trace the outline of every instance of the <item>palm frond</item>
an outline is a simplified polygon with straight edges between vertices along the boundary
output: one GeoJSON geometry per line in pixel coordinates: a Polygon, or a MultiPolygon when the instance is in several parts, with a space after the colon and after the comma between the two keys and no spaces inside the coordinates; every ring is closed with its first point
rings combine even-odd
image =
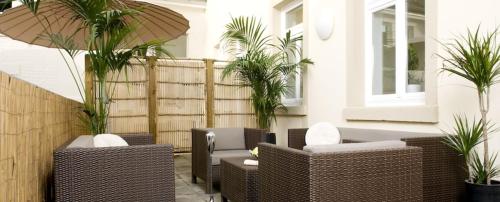
{"type": "Polygon", "coordinates": [[[262,128],[269,128],[273,120],[276,121],[276,111],[286,110],[281,101],[282,96],[286,94],[289,89],[284,77],[293,76],[297,74],[304,65],[313,63],[310,59],[303,59],[297,62],[293,62],[292,58],[296,58],[302,54],[298,45],[303,37],[292,37],[289,32],[283,39],[279,39],[279,45],[271,44],[271,36],[265,35],[265,27],[254,17],[238,17],[233,19],[230,23],[226,25],[226,32],[222,35],[221,40],[224,50],[236,58],[227,64],[223,71],[222,78],[224,79],[233,74],[239,82],[252,88],[251,101],[257,117],[257,124],[262,128]]]}

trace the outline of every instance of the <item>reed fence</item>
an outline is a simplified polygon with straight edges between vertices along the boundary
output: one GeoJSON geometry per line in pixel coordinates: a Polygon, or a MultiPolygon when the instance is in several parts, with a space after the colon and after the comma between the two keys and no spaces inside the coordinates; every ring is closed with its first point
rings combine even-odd
{"type": "Polygon", "coordinates": [[[143,133],[148,132],[153,134],[157,144],[173,144],[176,152],[191,152],[191,128],[218,127],[255,127],[255,116],[250,101],[250,88],[242,85],[232,75],[222,80],[222,71],[227,62],[205,59],[194,59],[174,60],[162,58],[149,57],[144,59],[131,60],[133,67],[126,73],[122,72],[118,79],[110,110],[109,128],[111,132],[119,134],[128,133],[143,133]]]}
{"type": "Polygon", "coordinates": [[[47,91],[18,79],[12,77],[0,71],[0,201],[50,201],[51,197],[52,154],[55,148],[75,137],[87,133],[80,124],[76,114],[81,104],[47,91]]]}

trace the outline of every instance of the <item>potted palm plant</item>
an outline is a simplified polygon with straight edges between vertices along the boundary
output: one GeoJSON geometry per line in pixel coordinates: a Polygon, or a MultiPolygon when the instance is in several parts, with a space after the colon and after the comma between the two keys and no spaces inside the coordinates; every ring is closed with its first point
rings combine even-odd
{"type": "Polygon", "coordinates": [[[301,51],[298,43],[302,40],[302,36],[291,36],[289,31],[284,38],[277,38],[278,44],[273,44],[273,37],[265,34],[265,27],[254,17],[238,17],[233,19],[230,23],[226,25],[226,30],[222,36],[222,42],[227,52],[235,58],[227,65],[223,71],[223,78],[234,73],[239,81],[243,84],[249,86],[252,90],[251,97],[251,101],[257,117],[257,124],[260,128],[269,129],[273,120],[276,121],[276,111],[281,110],[286,110],[281,101],[282,95],[288,92],[289,88],[285,79],[286,78],[296,75],[304,65],[313,64],[312,60],[305,58],[295,62],[295,58],[301,57],[301,51]]]}
{"type": "Polygon", "coordinates": [[[489,136],[493,130],[493,124],[488,121],[488,112],[490,108],[490,93],[491,87],[500,81],[500,47],[496,43],[498,30],[481,36],[479,26],[475,32],[468,31],[467,35],[455,40],[449,44],[443,44],[448,55],[446,56],[440,56],[444,61],[444,66],[442,71],[461,77],[474,84],[476,90],[479,103],[480,120],[471,122],[464,116],[455,116],[455,129],[451,132],[446,132],[447,136],[443,142],[459,153],[464,157],[469,178],[465,181],[466,185],[466,193],[469,201],[500,201],[500,183],[491,179],[499,175],[499,170],[495,166],[495,162],[497,155],[490,152],[488,142],[489,136]],[[482,156],[478,155],[477,148],[481,144],[484,150],[482,156]]]}
{"type": "Polygon", "coordinates": [[[422,86],[424,75],[424,71],[420,70],[419,69],[420,62],[418,56],[417,52],[415,48],[412,44],[408,44],[408,79],[407,92],[421,92],[422,90],[422,86]]]}

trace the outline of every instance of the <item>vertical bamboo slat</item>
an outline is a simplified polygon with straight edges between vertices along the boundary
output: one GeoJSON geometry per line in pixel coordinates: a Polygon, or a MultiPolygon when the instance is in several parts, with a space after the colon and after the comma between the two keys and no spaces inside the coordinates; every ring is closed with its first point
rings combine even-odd
{"type": "Polygon", "coordinates": [[[206,71],[206,84],[205,82],[206,90],[206,112],[207,128],[212,128],[215,126],[214,121],[215,116],[214,113],[214,106],[215,108],[214,101],[214,60],[209,59],[205,59],[206,71]]]}
{"type": "Polygon", "coordinates": [[[51,201],[49,193],[52,171],[52,155],[55,148],[79,135],[88,133],[82,128],[76,114],[81,103],[62,97],[20,80],[14,78],[0,71],[0,201],[51,201]]]}
{"type": "Polygon", "coordinates": [[[85,55],[85,98],[86,98],[88,103],[92,105],[93,105],[94,101],[94,77],[95,77],[93,72],[91,69],[91,64],[90,57],[89,55],[85,55]]]}
{"type": "Polygon", "coordinates": [[[149,131],[153,136],[155,142],[157,142],[157,137],[158,133],[157,126],[158,113],[157,106],[157,90],[156,83],[157,85],[156,71],[156,67],[155,69],[157,58],[152,56],[147,58],[148,68],[147,67],[148,77],[148,108],[149,114],[148,112],[149,131]]]}

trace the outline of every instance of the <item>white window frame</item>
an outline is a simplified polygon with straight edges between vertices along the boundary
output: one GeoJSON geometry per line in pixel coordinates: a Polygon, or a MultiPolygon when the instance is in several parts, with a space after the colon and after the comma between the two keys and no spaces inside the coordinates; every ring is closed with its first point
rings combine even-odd
{"type": "Polygon", "coordinates": [[[408,70],[407,67],[407,49],[408,45],[407,32],[407,9],[406,0],[365,0],[365,104],[368,106],[395,106],[418,105],[425,105],[425,92],[407,93],[406,91],[408,70]],[[373,13],[392,6],[395,6],[396,10],[395,9],[396,61],[396,67],[395,80],[396,90],[395,94],[373,95],[373,87],[374,57],[372,35],[373,26],[372,28],[373,13]]]}
{"type": "MultiPolygon", "coordinates": [[[[280,14],[280,24],[281,36],[285,36],[289,30],[292,36],[298,36],[303,35],[304,30],[303,27],[303,22],[292,27],[286,29],[286,14],[296,8],[303,6],[302,0],[297,0],[288,4],[281,9],[280,14]]],[[[303,100],[303,96],[301,92],[302,76],[302,72],[298,71],[296,75],[295,82],[295,89],[296,95],[299,95],[294,98],[286,98],[283,94],[282,99],[283,106],[290,107],[300,106],[303,100]]]]}

